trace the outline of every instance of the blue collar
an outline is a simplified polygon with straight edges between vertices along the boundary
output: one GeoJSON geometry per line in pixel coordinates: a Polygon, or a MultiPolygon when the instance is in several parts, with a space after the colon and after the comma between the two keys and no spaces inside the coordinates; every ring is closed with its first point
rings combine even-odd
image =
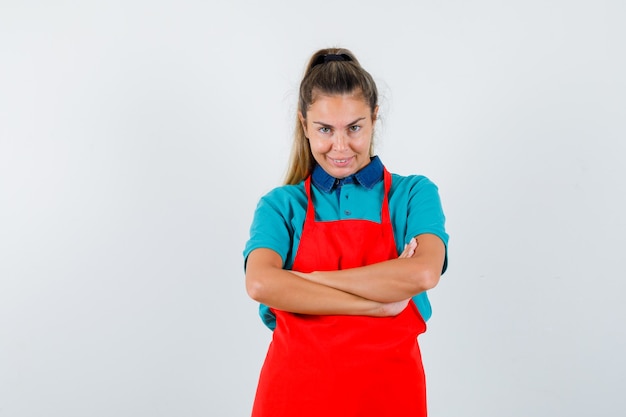
{"type": "Polygon", "coordinates": [[[383,165],[378,156],[374,156],[369,163],[356,173],[343,179],[337,179],[331,176],[327,173],[318,165],[315,166],[311,175],[312,182],[317,188],[329,194],[335,188],[340,187],[344,184],[359,184],[368,189],[372,189],[377,183],[383,179],[383,165]]]}

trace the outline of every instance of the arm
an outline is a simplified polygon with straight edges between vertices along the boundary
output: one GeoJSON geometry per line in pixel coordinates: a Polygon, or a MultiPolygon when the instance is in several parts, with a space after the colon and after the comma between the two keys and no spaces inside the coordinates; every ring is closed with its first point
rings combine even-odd
{"type": "Polygon", "coordinates": [[[305,279],[290,271],[282,269],[282,259],[277,253],[269,249],[260,248],[252,251],[248,257],[246,271],[246,288],[249,295],[252,299],[276,309],[303,314],[328,315],[363,315],[384,317],[397,315],[405,308],[408,302],[408,298],[391,303],[382,303],[374,301],[334,288],[305,279]]]}
{"type": "Polygon", "coordinates": [[[386,303],[407,299],[419,293],[435,287],[439,282],[445,255],[445,246],[440,238],[432,234],[424,234],[414,237],[417,245],[412,256],[408,256],[362,267],[337,271],[320,271],[307,274],[297,273],[304,279],[371,300],[386,303]]]}

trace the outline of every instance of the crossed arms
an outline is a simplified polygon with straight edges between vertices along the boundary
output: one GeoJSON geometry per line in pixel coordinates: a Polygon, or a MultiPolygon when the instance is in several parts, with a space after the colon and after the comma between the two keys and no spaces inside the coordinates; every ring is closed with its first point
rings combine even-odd
{"type": "Polygon", "coordinates": [[[397,315],[405,308],[410,298],[419,293],[433,288],[438,284],[445,256],[445,246],[438,236],[431,234],[422,234],[415,237],[405,248],[398,258],[366,266],[336,271],[323,271],[308,273],[302,273],[283,269],[281,255],[270,249],[260,248],[252,251],[248,257],[246,271],[246,289],[251,298],[270,307],[295,313],[322,315],[362,315],[383,317],[397,315]]]}

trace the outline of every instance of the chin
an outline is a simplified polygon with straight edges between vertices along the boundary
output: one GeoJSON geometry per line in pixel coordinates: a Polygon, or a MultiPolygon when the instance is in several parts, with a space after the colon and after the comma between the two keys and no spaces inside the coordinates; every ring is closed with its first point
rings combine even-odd
{"type": "Polygon", "coordinates": [[[338,179],[342,179],[352,175],[356,173],[358,171],[354,170],[347,170],[343,169],[339,170],[335,169],[330,171],[329,174],[334,177],[338,179]]]}

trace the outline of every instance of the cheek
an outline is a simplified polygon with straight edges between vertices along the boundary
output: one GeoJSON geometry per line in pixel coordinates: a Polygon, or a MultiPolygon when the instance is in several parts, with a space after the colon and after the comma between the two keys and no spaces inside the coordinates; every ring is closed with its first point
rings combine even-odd
{"type": "Polygon", "coordinates": [[[330,149],[331,145],[330,142],[322,141],[320,140],[310,139],[310,147],[312,152],[315,153],[322,153],[326,152],[330,149]]]}
{"type": "Polygon", "coordinates": [[[369,149],[371,142],[371,138],[366,134],[362,134],[364,135],[360,135],[360,137],[353,142],[355,148],[357,148],[360,150],[365,149],[369,149]]]}

